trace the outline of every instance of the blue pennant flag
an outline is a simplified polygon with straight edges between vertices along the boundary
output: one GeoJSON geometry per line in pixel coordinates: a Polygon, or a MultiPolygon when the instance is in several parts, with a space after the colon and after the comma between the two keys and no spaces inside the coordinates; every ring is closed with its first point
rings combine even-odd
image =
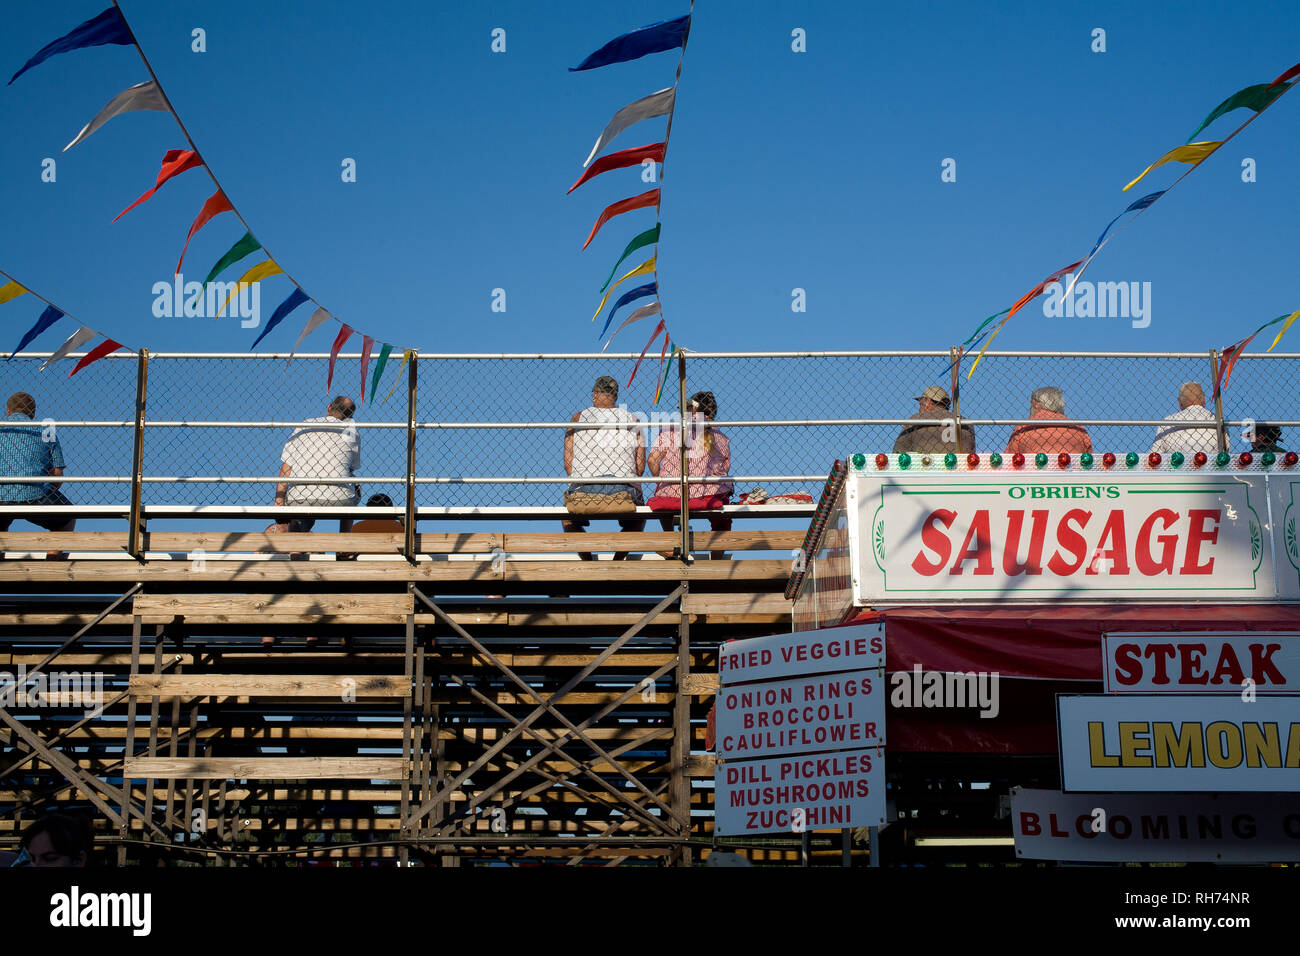
{"type": "Polygon", "coordinates": [[[15,355],[23,350],[27,345],[64,315],[61,311],[50,304],[42,313],[35,324],[26,332],[17,346],[10,355],[8,360],[12,360],[15,355]]]}
{"type": "Polygon", "coordinates": [[[64,36],[48,44],[35,54],[10,80],[9,85],[25,72],[55,55],[87,47],[112,44],[121,45],[130,45],[134,43],[131,33],[118,8],[114,6],[107,9],[97,16],[83,23],[64,36]]]}
{"type": "Polygon", "coordinates": [[[649,25],[615,38],[590,55],[577,68],[570,68],[571,72],[597,68],[616,63],[634,60],[649,54],[670,50],[684,46],[689,28],[690,14],[678,18],[649,25]]]}
{"type": "Polygon", "coordinates": [[[617,300],[610,310],[605,324],[597,338],[603,338],[604,334],[612,320],[616,311],[622,306],[637,299],[657,294],[657,282],[651,282],[633,289],[627,292],[617,300]]]}
{"type": "Polygon", "coordinates": [[[277,307],[261,333],[250,347],[250,350],[256,348],[257,344],[295,309],[308,300],[307,294],[300,288],[295,288],[283,302],[277,307]]]}

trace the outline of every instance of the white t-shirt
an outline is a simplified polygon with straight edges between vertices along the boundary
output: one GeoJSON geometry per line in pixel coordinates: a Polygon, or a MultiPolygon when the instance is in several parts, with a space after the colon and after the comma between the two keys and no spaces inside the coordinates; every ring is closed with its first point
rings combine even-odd
{"type": "Polygon", "coordinates": [[[1192,455],[1199,451],[1211,456],[1218,452],[1218,434],[1214,416],[1204,405],[1191,405],[1168,417],[1163,420],[1174,424],[1157,428],[1157,435],[1150,451],[1166,455],[1179,451],[1186,455],[1192,455]],[[1210,422],[1210,427],[1190,424],[1210,422]]]}
{"type": "MultiPolygon", "coordinates": [[[[359,438],[353,423],[328,416],[309,419],[291,435],[282,452],[282,462],[290,466],[293,476],[343,478],[352,476],[360,465],[359,438]]],[[[356,505],[359,501],[359,494],[353,483],[343,484],[290,484],[285,501],[291,505],[356,505]]]]}
{"type": "MultiPolygon", "coordinates": [[[[587,478],[606,476],[626,477],[636,475],[636,452],[638,445],[638,432],[635,428],[575,429],[573,436],[573,452],[571,466],[571,478],[587,478]]],[[[626,423],[636,426],[640,423],[624,406],[607,408],[591,406],[581,412],[578,419],[579,423],[626,423]]]]}

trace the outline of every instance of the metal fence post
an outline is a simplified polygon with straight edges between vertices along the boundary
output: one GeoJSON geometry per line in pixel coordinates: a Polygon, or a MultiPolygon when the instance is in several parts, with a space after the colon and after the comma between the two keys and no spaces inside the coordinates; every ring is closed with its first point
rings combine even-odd
{"type": "Polygon", "coordinates": [[[685,349],[679,349],[678,358],[679,410],[680,493],[681,543],[680,547],[682,561],[687,565],[693,564],[693,556],[690,546],[689,521],[689,490],[686,436],[687,417],[686,400],[686,378],[685,349]]]}
{"type": "Polygon", "coordinates": [[[950,347],[951,373],[951,389],[953,416],[955,431],[955,450],[958,455],[963,451],[961,444],[961,418],[959,394],[960,362],[963,351],[962,346],[950,347]]]}
{"type": "Polygon", "coordinates": [[[142,484],[143,470],[143,446],[148,374],[148,350],[142,347],[137,354],[137,377],[135,409],[129,520],[127,552],[139,561],[143,555],[142,484]]]}
{"type": "Polygon", "coordinates": [[[1211,348],[1209,355],[1211,366],[1211,380],[1214,384],[1214,392],[1215,414],[1218,443],[1218,449],[1220,453],[1227,452],[1227,440],[1222,407],[1221,392],[1218,386],[1220,357],[1217,350],[1211,348]]]}
{"type": "Polygon", "coordinates": [[[414,562],[416,558],[415,462],[417,401],[418,365],[418,350],[413,350],[410,356],[408,378],[408,409],[406,437],[405,495],[406,493],[404,532],[405,532],[404,553],[408,561],[414,562]]]}

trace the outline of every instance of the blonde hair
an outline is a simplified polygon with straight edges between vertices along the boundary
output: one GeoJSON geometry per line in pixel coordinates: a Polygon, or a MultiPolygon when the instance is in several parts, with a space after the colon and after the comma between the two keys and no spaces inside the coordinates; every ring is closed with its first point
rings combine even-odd
{"type": "MultiPolygon", "coordinates": [[[[698,392],[690,398],[689,404],[692,409],[701,412],[707,420],[716,416],[717,410],[716,401],[712,392],[698,392]]],[[[714,450],[714,438],[712,428],[706,424],[702,428],[699,439],[705,453],[706,458],[711,458],[714,450]]]]}

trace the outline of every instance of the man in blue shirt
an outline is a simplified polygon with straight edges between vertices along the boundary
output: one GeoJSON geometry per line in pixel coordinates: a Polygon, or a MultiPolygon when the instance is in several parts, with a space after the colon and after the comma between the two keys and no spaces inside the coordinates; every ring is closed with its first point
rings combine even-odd
{"type": "MultiPolygon", "coordinates": [[[[0,425],[0,476],[22,477],[61,476],[65,466],[61,446],[50,430],[33,423],[37,404],[32,396],[22,391],[10,396],[6,404],[6,417],[0,425]]],[[[70,501],[59,490],[59,483],[33,483],[0,483],[0,505],[30,505],[34,509],[44,506],[71,505],[70,501]]],[[[29,521],[49,531],[72,531],[75,527],[75,517],[49,515],[42,517],[34,512],[23,516],[29,521]]],[[[0,532],[7,532],[16,515],[4,514],[0,516],[0,532]]],[[[55,559],[64,557],[63,551],[49,551],[48,558],[55,559]]]]}

